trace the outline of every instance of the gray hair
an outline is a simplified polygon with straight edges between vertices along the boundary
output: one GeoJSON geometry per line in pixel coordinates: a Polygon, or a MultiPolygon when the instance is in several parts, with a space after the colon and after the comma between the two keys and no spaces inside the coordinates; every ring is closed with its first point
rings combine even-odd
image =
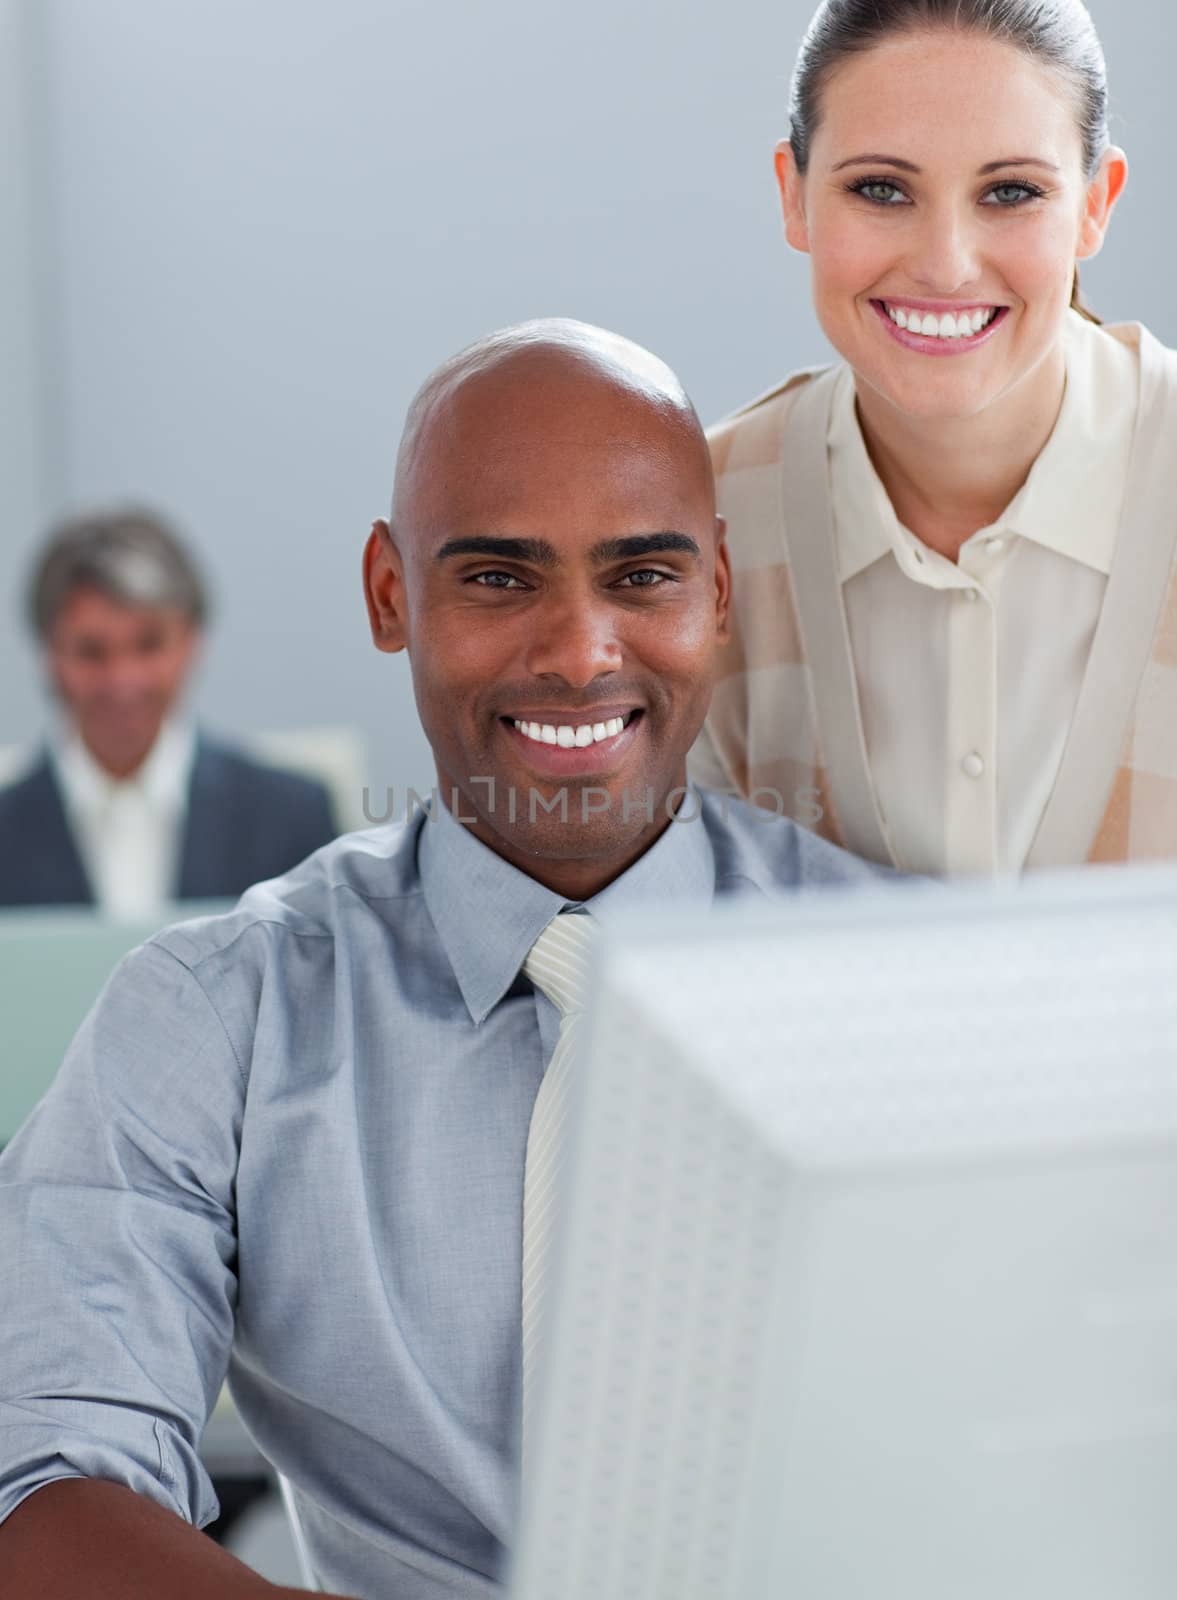
{"type": "Polygon", "coordinates": [[[177,607],[198,627],[206,621],[209,607],[208,592],[199,568],[176,534],[155,514],[138,508],[86,513],[66,520],[54,527],[34,564],[28,587],[27,609],[29,622],[39,639],[46,641],[62,608],[75,591],[94,588],[118,603],[131,606],[177,607]]]}

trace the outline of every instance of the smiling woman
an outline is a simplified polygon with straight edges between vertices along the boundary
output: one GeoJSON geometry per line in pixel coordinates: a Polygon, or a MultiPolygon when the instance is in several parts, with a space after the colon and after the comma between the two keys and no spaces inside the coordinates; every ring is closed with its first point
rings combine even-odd
{"type": "Polygon", "coordinates": [[[1177,584],[1174,580],[1177,464],[1165,443],[1177,422],[1177,361],[1136,324],[1104,328],[1080,303],[1077,264],[1099,252],[1128,172],[1126,158],[1108,139],[1106,71],[1094,24],[1077,0],[825,0],[810,25],[794,75],[790,135],[776,151],[787,242],[810,257],[815,311],[842,364],[799,374],[717,427],[710,436],[733,565],[733,636],[694,766],[701,781],[800,796],[796,818],[813,824],[809,796],[820,794],[818,831],[871,858],[934,874],[1017,872],[1033,866],[1177,855],[1177,584]]]}

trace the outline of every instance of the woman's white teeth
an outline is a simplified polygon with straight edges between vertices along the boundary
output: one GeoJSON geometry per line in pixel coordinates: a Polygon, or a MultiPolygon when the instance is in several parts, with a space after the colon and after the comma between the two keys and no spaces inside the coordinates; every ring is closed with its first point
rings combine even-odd
{"type": "Polygon", "coordinates": [[[994,307],[963,312],[958,316],[948,313],[939,315],[886,305],[888,315],[899,327],[924,336],[951,339],[969,337],[978,333],[995,318],[1000,308],[994,307]]]}
{"type": "Polygon", "coordinates": [[[616,717],[604,722],[579,725],[551,725],[514,719],[514,726],[526,737],[535,741],[564,748],[585,747],[615,736],[623,731],[627,720],[623,717],[616,717]]]}

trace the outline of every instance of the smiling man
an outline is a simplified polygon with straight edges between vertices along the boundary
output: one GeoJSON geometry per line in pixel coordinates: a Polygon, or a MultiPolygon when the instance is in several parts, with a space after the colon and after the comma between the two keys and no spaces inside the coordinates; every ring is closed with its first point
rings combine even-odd
{"type": "Polygon", "coordinates": [[[634,908],[866,878],[871,870],[787,822],[684,788],[686,755],[705,715],[730,582],[705,445],[693,410],[669,369],[626,341],[579,324],[545,321],[497,334],[445,365],[413,402],[401,449],[391,519],[375,524],[365,550],[366,601],[377,646],[410,654],[419,712],[437,758],[439,802],[429,816],[336,841],[284,878],[251,890],[233,913],[162,933],[123,965],[76,1041],[51,1093],[0,1161],[0,1270],[11,1288],[0,1314],[0,1563],[17,1594],[236,1599],[276,1592],[194,1531],[216,1511],[196,1445],[226,1370],[242,1417],[268,1456],[294,1481],[320,1582],[335,1594],[417,1600],[495,1595],[513,1515],[521,1376],[524,1179],[532,1112],[561,1027],[532,957],[559,918],[608,924],[634,908]]]}
{"type": "Polygon", "coordinates": [[[28,592],[28,616],[40,647],[46,681],[58,704],[60,724],[29,771],[0,791],[0,906],[95,905],[105,916],[161,921],[169,901],[235,897],[252,883],[284,872],[335,834],[329,797],[321,783],[262,764],[192,726],[186,709],[187,689],[203,647],[208,608],[206,588],[191,552],[160,517],[144,510],[113,508],[71,517],[52,531],[35,561],[28,592]]]}
{"type": "Polygon", "coordinates": [[[413,404],[401,447],[391,523],[376,523],[367,549],[366,580],[374,638],[381,649],[409,651],[419,712],[437,761],[440,789],[456,812],[458,795],[473,833],[509,861],[570,899],[585,899],[630,865],[666,826],[685,781],[683,757],[710,703],[715,647],[726,627],[730,577],[708,459],[693,409],[671,371],[647,353],[612,335],[575,325],[542,323],[507,331],[458,356],[431,379],[413,404]]]}

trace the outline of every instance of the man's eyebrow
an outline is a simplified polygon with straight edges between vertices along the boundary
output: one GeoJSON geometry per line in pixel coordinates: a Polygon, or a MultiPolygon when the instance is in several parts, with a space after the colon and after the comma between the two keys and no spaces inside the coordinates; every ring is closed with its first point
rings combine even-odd
{"type": "MultiPolygon", "coordinates": [[[[508,560],[550,568],[559,565],[559,557],[553,545],[544,540],[484,535],[472,535],[447,540],[437,552],[435,559],[440,562],[454,557],[471,555],[508,560]]],[[[602,541],[592,546],[589,552],[590,559],[598,565],[660,553],[684,553],[700,559],[700,548],[695,539],[685,534],[667,530],[653,533],[620,537],[602,541]]]]}
{"type": "Polygon", "coordinates": [[[601,564],[660,553],[683,553],[699,558],[701,553],[695,538],[671,530],[653,533],[616,538],[603,541],[593,546],[589,553],[594,563],[601,564]]]}
{"type": "Polygon", "coordinates": [[[436,553],[436,560],[441,561],[458,556],[477,555],[553,568],[559,563],[555,548],[544,540],[491,536],[487,535],[455,538],[447,541],[436,553]]]}

